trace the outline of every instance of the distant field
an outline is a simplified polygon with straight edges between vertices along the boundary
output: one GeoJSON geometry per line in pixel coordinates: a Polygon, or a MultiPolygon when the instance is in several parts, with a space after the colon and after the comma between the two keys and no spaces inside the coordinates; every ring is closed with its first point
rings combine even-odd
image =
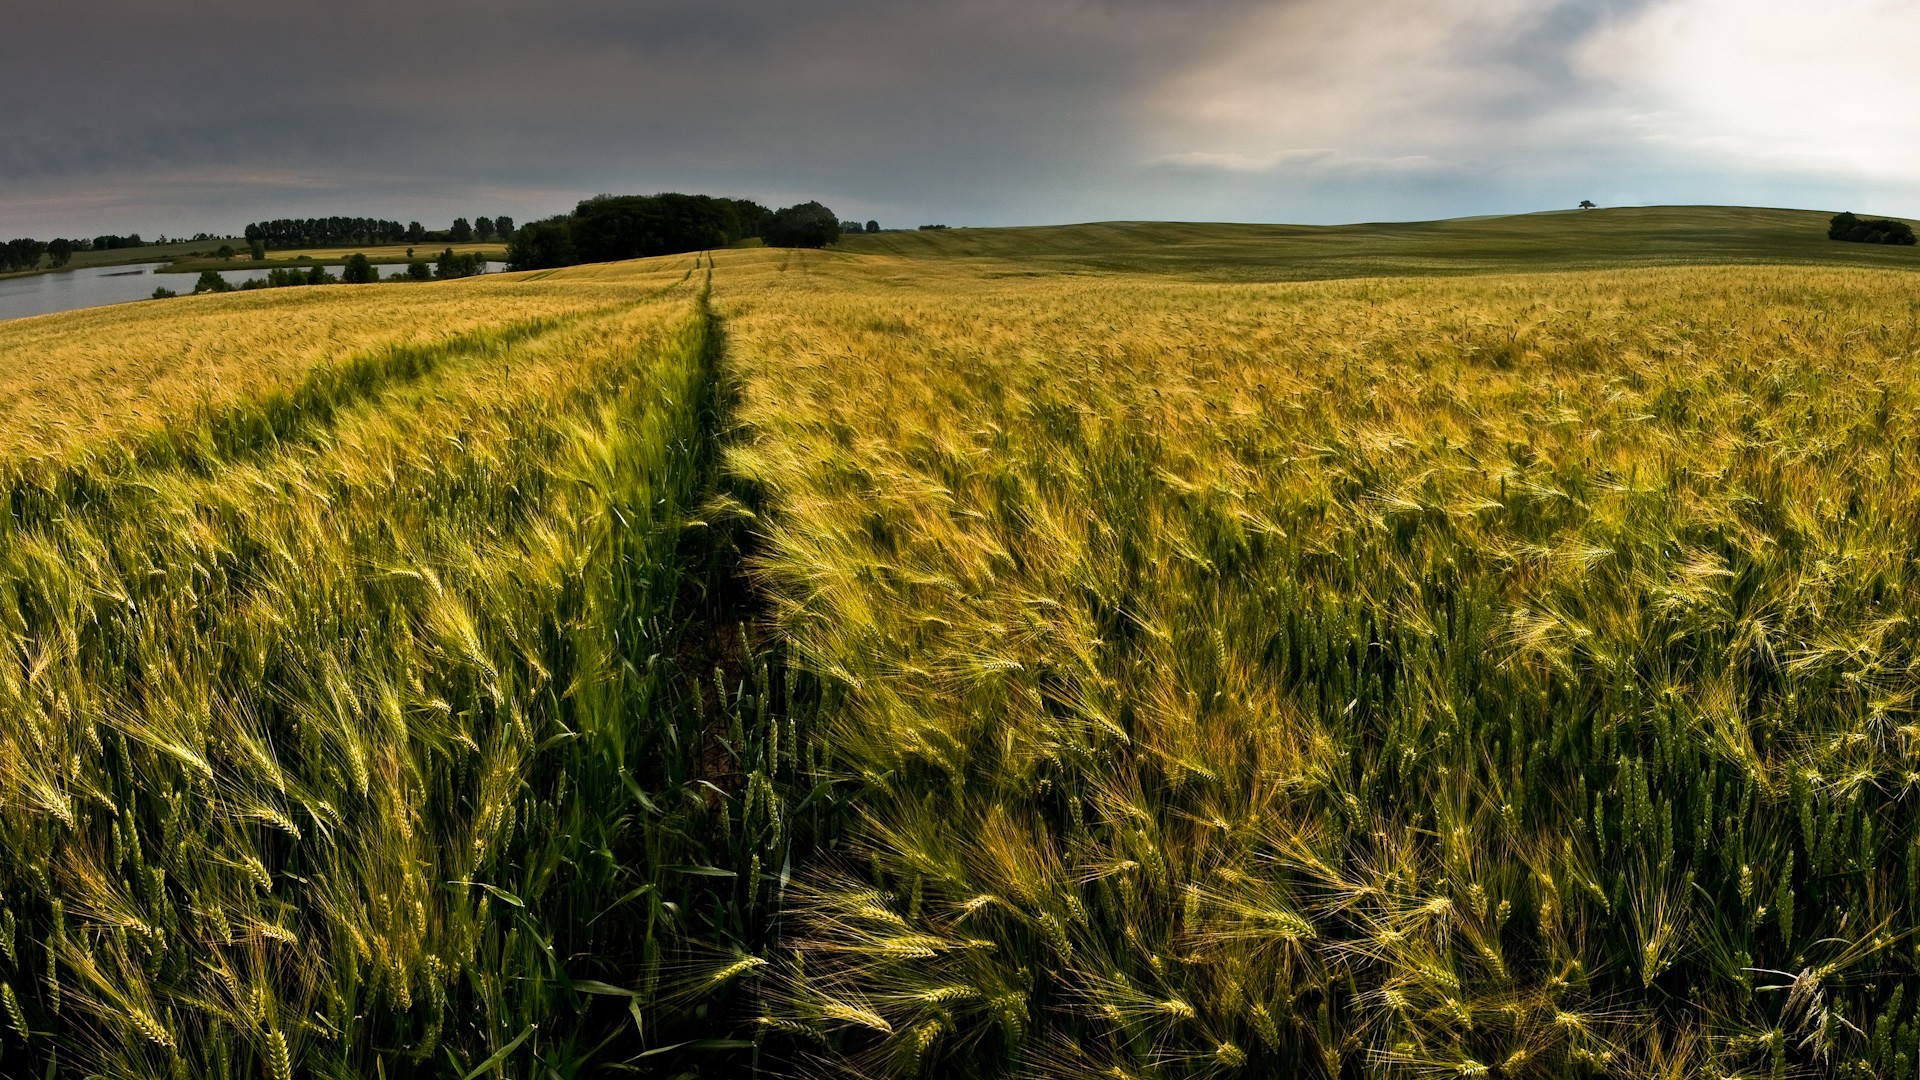
{"type": "MultiPolygon", "coordinates": [[[[245,242],[213,240],[97,251],[74,252],[65,270],[163,261],[186,257],[193,253],[211,254],[224,243],[231,243],[245,253],[245,242]]],[[[43,257],[43,269],[37,273],[58,272],[46,269],[43,257]]],[[[22,276],[16,273],[0,277],[22,276]]]]}
{"type": "MultiPolygon", "coordinates": [[[[266,260],[254,261],[244,240],[215,240],[74,253],[66,266],[57,271],[45,265],[35,273],[55,273],[68,270],[158,262],[170,263],[160,272],[175,273],[198,273],[206,269],[229,270],[320,264],[341,265],[353,254],[364,253],[376,264],[403,264],[412,261],[406,254],[410,246],[416,251],[413,257],[430,262],[449,246],[458,254],[476,253],[491,261],[505,260],[507,248],[504,243],[436,244],[428,241],[418,245],[377,245],[354,247],[270,250],[266,260]],[[222,245],[234,247],[236,254],[229,260],[214,256],[222,245]]],[[[16,277],[22,274],[7,274],[0,277],[16,277]]]]}
{"type": "Polygon", "coordinates": [[[1626,266],[1759,264],[1853,265],[1920,269],[1920,249],[1842,243],[1826,239],[1827,212],[1718,207],[1649,207],[1556,212],[1507,217],[1321,227],[1309,226],[1131,222],[1028,228],[904,231],[846,237],[838,248],[854,253],[891,254],[914,258],[1004,260],[1017,265],[982,269],[986,272],[1151,272],[1220,280],[1304,280],[1350,277],[1570,270],[1626,266]]]}
{"type": "Polygon", "coordinates": [[[213,258],[181,259],[168,268],[168,272],[197,273],[206,269],[238,269],[319,264],[339,265],[355,254],[364,254],[375,264],[404,264],[415,259],[431,262],[449,247],[457,254],[478,254],[489,260],[504,260],[507,249],[505,243],[484,243],[454,244],[424,242],[418,245],[373,245],[369,246],[301,249],[269,249],[266,260],[254,261],[243,243],[236,245],[238,253],[232,261],[213,258]],[[415,252],[411,258],[407,253],[410,248],[415,252]]]}
{"type": "Polygon", "coordinates": [[[1920,1039],[1920,258],[1824,240],[1824,215],[1705,207],[1343,228],[1138,224],[860,236],[826,252],[758,248],[423,285],[340,286],[182,299],[0,323],[0,895],[0,1074],[141,1077],[831,1076],[977,1078],[1914,1077],[1920,1039]]]}

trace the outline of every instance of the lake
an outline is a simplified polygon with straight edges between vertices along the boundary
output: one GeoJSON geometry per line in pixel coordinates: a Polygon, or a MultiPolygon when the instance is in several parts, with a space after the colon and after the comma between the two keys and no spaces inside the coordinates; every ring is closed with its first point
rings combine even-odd
{"type": "MultiPolygon", "coordinates": [[[[0,320],[149,299],[157,286],[183,294],[190,293],[198,279],[198,273],[158,273],[163,262],[82,269],[0,279],[0,320]]],[[[222,269],[222,276],[232,285],[267,277],[267,269],[222,269]]],[[[505,262],[489,262],[484,265],[489,273],[504,270],[505,262]]],[[[404,267],[380,266],[382,274],[390,274],[404,267]]],[[[342,268],[335,266],[327,269],[337,277],[342,268]]]]}

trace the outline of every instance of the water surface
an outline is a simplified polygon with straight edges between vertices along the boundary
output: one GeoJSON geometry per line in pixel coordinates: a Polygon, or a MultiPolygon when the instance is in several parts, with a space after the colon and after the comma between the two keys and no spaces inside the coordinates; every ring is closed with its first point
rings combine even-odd
{"type": "MultiPolygon", "coordinates": [[[[0,278],[0,320],[150,299],[157,286],[167,288],[183,295],[191,292],[198,279],[198,273],[159,273],[162,262],[88,268],[12,278],[0,278]]],[[[266,278],[268,269],[221,269],[222,276],[232,285],[266,278]]],[[[497,272],[506,268],[503,262],[486,262],[486,272],[497,272]]],[[[397,266],[380,266],[383,276],[404,268],[397,266]]],[[[335,266],[327,269],[337,277],[342,268],[335,266]]]]}

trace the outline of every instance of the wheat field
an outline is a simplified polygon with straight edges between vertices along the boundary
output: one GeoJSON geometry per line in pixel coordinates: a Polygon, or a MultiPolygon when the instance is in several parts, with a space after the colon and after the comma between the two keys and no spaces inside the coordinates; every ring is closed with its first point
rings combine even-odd
{"type": "Polygon", "coordinates": [[[19,378],[0,559],[0,1000],[0,1073],[145,1077],[338,1076],[568,1072],[624,1032],[677,1035],[676,942],[741,938],[761,887],[720,869],[783,849],[767,807],[712,782],[747,774],[756,793],[796,755],[763,745],[750,657],[732,684],[695,663],[721,634],[695,592],[708,558],[693,511],[709,494],[712,361],[703,283],[686,260],[606,280],[435,288],[431,299],[336,288],[286,301],[204,303],[159,321],[148,306],[8,326],[8,343],[50,343],[40,359],[69,379],[19,378]]]}
{"type": "Polygon", "coordinates": [[[717,302],[744,386],[731,468],[767,494],[769,544],[755,565],[800,659],[850,691],[824,725],[861,823],[795,898],[790,972],[768,1017],[869,1076],[1911,1076],[1915,1054],[1919,658],[1914,650],[1920,294],[1912,274],[1770,267],[1219,286],[1113,274],[1038,279],[819,256],[721,276],[717,302]]]}
{"type": "Polygon", "coordinates": [[[964,259],[911,250],[739,251],[456,282],[212,297],[0,323],[0,472],[9,508],[0,530],[0,1075],[150,1078],[716,1076],[1017,1077],[1912,1077],[1920,1051],[1919,655],[1916,651],[1920,278],[1904,268],[1688,265],[1412,276],[1394,264],[1343,280],[1260,281],[1176,254],[1098,267],[992,236],[964,259]]]}

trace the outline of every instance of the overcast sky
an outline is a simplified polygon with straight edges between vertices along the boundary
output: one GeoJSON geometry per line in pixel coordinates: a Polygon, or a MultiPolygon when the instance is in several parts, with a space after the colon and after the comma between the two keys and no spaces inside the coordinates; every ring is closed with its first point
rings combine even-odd
{"type": "Polygon", "coordinates": [[[978,0],[334,0],[302,4],[261,0],[1,0],[0,235],[229,232],[258,217],[354,214],[445,224],[455,215],[546,216],[598,192],[700,191],[782,204],[817,197],[844,216],[893,226],[1023,224],[1126,218],[1307,222],[1413,219],[1562,208],[1588,197],[1604,204],[1729,203],[1920,215],[1920,5],[1908,0],[978,0]]]}

